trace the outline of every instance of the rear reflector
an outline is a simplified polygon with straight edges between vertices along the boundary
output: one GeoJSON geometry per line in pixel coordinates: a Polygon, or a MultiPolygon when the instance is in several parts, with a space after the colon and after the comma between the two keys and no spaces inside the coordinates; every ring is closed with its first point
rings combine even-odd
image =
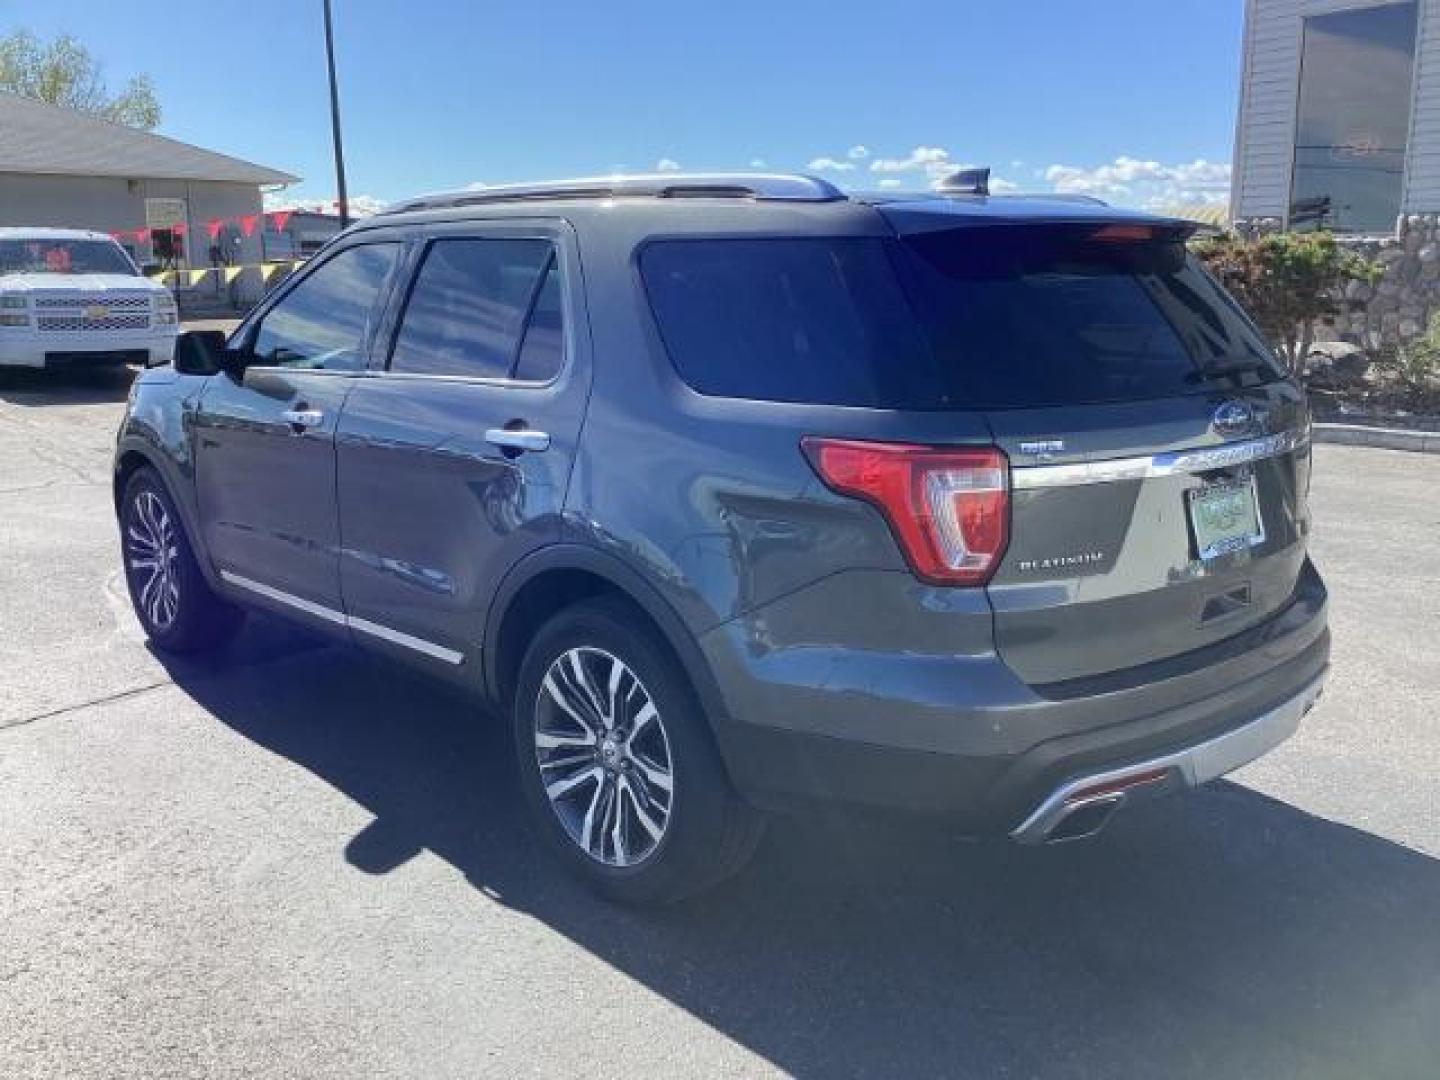
{"type": "Polygon", "coordinates": [[[1135,788],[1161,782],[1170,775],[1170,768],[1154,768],[1126,775],[1079,789],[1068,796],[1064,802],[1073,804],[1095,798],[1120,794],[1135,788]]]}
{"type": "Polygon", "coordinates": [[[944,449],[914,445],[808,437],[802,440],[802,449],[824,482],[837,493],[869,501],[884,514],[907,560],[916,575],[931,583],[950,585],[984,585],[994,573],[1007,545],[1009,524],[1008,461],[998,448],[944,449]]]}

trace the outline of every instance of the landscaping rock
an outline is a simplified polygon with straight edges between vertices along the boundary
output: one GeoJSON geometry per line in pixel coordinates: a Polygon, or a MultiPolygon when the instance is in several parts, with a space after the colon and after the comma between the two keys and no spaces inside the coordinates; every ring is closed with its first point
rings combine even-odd
{"type": "Polygon", "coordinates": [[[1312,345],[1306,358],[1305,377],[1307,384],[1318,388],[1339,391],[1355,387],[1364,382],[1372,361],[1366,350],[1355,344],[1343,341],[1321,341],[1312,345]]]}

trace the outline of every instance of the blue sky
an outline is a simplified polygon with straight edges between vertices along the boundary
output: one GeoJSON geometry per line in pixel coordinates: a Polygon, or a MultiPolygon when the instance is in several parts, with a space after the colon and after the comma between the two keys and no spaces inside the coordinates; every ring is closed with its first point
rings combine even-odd
{"type": "MultiPolygon", "coordinates": [[[[1241,0],[898,0],[883,5],[799,0],[727,0],[725,4],[630,3],[625,0],[334,0],[350,192],[378,200],[469,184],[669,167],[822,171],[849,188],[917,187],[962,162],[990,164],[1004,187],[1092,192],[1122,203],[1220,201],[1226,196],[1237,96],[1241,0]]],[[[166,0],[0,0],[0,32],[24,25],[44,36],[71,31],[99,54],[113,83],[141,70],[153,76],[165,111],[161,133],[302,175],[293,197],[333,197],[319,0],[166,0]]]]}

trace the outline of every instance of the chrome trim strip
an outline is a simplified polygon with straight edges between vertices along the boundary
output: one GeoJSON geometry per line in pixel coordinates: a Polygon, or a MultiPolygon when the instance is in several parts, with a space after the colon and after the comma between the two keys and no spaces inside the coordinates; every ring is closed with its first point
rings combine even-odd
{"type": "Polygon", "coordinates": [[[347,627],[413,650],[457,666],[464,661],[464,654],[412,635],[357,617],[346,614],[227,570],[221,569],[220,576],[226,582],[335,624],[347,627]]]}
{"type": "Polygon", "coordinates": [[[459,665],[464,660],[464,654],[403,632],[358,617],[346,615],[346,622],[352,628],[382,639],[411,649],[453,665],[459,665]]]}
{"type": "Polygon", "coordinates": [[[1290,431],[1249,440],[1149,455],[1064,465],[1014,465],[1010,473],[1013,490],[1026,490],[1143,479],[1201,472],[1245,464],[1286,453],[1303,447],[1309,443],[1309,433],[1303,430],[1290,431]]]}
{"type": "Polygon", "coordinates": [[[224,581],[327,621],[340,625],[346,625],[346,616],[341,612],[272,587],[222,568],[220,575],[224,581]]]}
{"type": "Polygon", "coordinates": [[[1067,801],[1079,791],[1155,770],[1167,769],[1179,777],[1183,787],[1192,788],[1224,775],[1262,756],[1297,732],[1301,720],[1321,695],[1325,677],[1323,672],[1292,697],[1236,729],[1173,753],[1118,768],[1077,777],[1056,788],[1010,835],[1013,840],[1026,844],[1043,843],[1054,829],[1076,806],[1067,806],[1067,801]]]}

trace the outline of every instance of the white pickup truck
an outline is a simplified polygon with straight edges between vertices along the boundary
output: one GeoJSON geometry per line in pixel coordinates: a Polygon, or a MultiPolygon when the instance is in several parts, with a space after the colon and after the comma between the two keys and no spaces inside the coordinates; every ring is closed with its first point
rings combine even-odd
{"type": "Polygon", "coordinates": [[[171,362],[179,328],[176,301],[167,288],[143,276],[124,250],[108,234],[80,230],[20,227],[0,228],[0,368],[134,363],[152,366],[171,362]]]}

